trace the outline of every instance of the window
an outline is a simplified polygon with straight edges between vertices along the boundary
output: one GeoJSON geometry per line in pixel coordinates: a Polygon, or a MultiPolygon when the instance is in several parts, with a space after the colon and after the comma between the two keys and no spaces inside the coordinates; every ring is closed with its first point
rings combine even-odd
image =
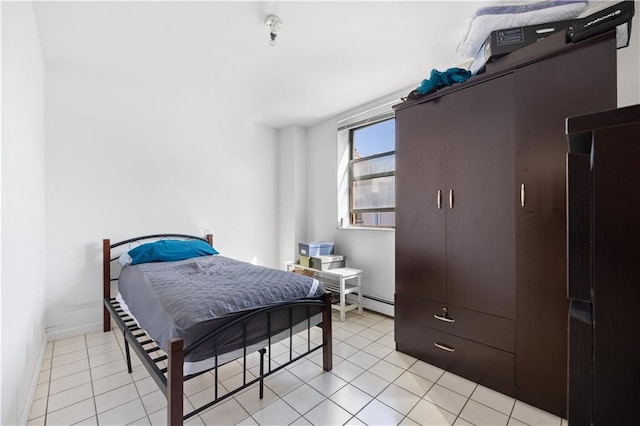
{"type": "Polygon", "coordinates": [[[395,229],[395,113],[393,107],[403,95],[407,93],[407,89],[376,100],[344,113],[337,121],[337,222],[339,228],[374,228],[390,230],[395,229]]]}
{"type": "Polygon", "coordinates": [[[350,129],[349,136],[350,159],[349,164],[349,201],[350,225],[361,227],[395,227],[395,119],[391,118],[371,124],[350,129]]]}

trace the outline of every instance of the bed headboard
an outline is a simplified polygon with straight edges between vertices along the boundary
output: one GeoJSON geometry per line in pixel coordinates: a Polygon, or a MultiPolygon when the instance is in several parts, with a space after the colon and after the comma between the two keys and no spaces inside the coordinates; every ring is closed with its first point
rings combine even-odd
{"type": "MultiPolygon", "coordinates": [[[[140,236],[117,242],[112,244],[110,239],[103,239],[103,296],[106,300],[111,298],[111,283],[117,281],[119,277],[112,277],[111,268],[112,262],[116,261],[121,253],[117,255],[112,254],[113,249],[122,248],[121,252],[123,253],[129,250],[134,245],[140,245],[160,240],[167,239],[200,240],[204,241],[213,247],[213,234],[208,234],[203,237],[185,234],[170,234],[157,234],[140,236]]],[[[103,331],[110,331],[111,327],[109,313],[106,307],[103,307],[103,331]]]]}

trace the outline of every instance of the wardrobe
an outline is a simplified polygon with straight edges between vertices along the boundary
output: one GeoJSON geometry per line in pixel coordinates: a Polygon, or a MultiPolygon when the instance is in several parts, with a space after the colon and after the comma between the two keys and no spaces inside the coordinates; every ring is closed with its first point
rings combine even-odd
{"type": "Polygon", "coordinates": [[[396,248],[395,337],[398,350],[560,416],[566,417],[567,367],[567,300],[565,129],[565,117],[616,107],[616,43],[614,31],[577,43],[567,43],[561,32],[488,64],[486,72],[421,99],[396,104],[396,248]]]}
{"type": "Polygon", "coordinates": [[[634,425],[638,423],[636,408],[640,386],[640,364],[638,360],[640,341],[637,336],[640,320],[635,310],[640,303],[640,280],[636,269],[640,259],[638,240],[640,233],[640,193],[634,188],[640,181],[640,104],[571,118],[567,120],[567,135],[569,150],[567,155],[568,245],[568,294],[570,299],[569,322],[569,368],[568,419],[571,425],[634,425]]]}

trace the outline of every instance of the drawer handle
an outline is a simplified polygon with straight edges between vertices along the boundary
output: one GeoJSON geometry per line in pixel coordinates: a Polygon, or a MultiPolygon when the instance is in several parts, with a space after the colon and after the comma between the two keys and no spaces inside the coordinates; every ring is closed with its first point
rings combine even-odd
{"type": "Polygon", "coordinates": [[[448,346],[449,345],[440,344],[436,342],[434,342],[434,345],[440,349],[450,352],[455,352],[455,348],[448,346]]]}
{"type": "Polygon", "coordinates": [[[442,316],[435,314],[434,313],[434,318],[436,318],[436,319],[450,323],[454,323],[455,321],[455,319],[444,317],[446,316],[442,316]]]}

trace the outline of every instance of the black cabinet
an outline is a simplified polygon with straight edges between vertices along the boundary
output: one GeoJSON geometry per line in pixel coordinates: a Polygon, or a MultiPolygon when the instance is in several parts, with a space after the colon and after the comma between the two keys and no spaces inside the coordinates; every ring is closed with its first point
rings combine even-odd
{"type": "Polygon", "coordinates": [[[567,116],[616,107],[616,52],[613,32],[575,44],[566,44],[563,34],[556,35],[506,56],[486,73],[417,101],[396,105],[396,337],[397,349],[558,415],[566,416],[568,301],[566,295],[566,138],[564,124],[567,116]],[[571,70],[590,70],[569,78],[571,70]]]}
{"type": "Polygon", "coordinates": [[[637,270],[640,260],[638,241],[640,234],[640,192],[635,188],[640,182],[640,105],[567,119],[569,150],[567,157],[568,185],[567,189],[569,264],[568,295],[571,301],[569,313],[569,422],[573,425],[605,424],[628,425],[637,424],[636,404],[640,390],[640,339],[638,335],[640,320],[636,312],[640,302],[640,280],[637,270]]]}

